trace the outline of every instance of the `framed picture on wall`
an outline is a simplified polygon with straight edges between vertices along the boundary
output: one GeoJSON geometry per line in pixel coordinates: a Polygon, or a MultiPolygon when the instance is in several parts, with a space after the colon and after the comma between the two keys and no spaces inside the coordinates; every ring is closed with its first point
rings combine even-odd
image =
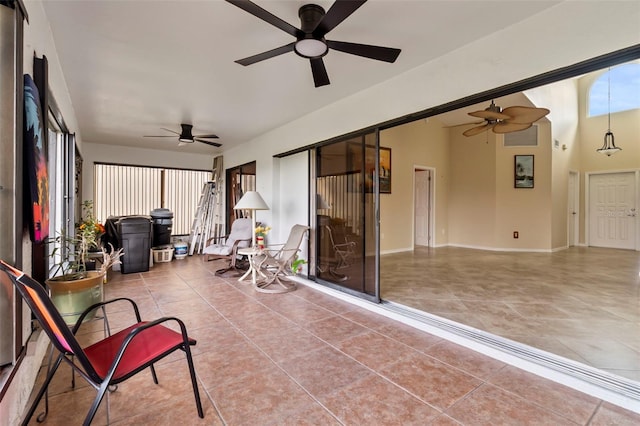
{"type": "MultiPolygon", "coordinates": [[[[375,174],[375,168],[376,154],[375,147],[371,145],[366,145],[364,152],[364,161],[362,158],[362,145],[355,143],[349,143],[347,156],[348,160],[348,167],[351,172],[361,173],[362,169],[364,163],[364,179],[363,186],[365,192],[372,193],[374,185],[373,179],[375,174]]],[[[391,148],[380,147],[380,159],[378,180],[381,194],[391,194],[391,148]]]]}
{"type": "Polygon", "coordinates": [[[514,155],[514,188],[534,188],[534,155],[514,155]]]}
{"type": "Polygon", "coordinates": [[[382,194],[391,194],[391,149],[381,147],[380,150],[379,178],[380,192],[382,194]]]}

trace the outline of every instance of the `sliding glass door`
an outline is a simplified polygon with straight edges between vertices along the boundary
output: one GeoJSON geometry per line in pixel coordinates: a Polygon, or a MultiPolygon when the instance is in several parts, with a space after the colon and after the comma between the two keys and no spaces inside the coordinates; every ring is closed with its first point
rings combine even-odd
{"type": "Polygon", "coordinates": [[[376,205],[379,171],[376,138],[376,133],[369,133],[316,148],[316,203],[315,276],[320,282],[379,301],[379,296],[377,281],[377,234],[376,205]]]}

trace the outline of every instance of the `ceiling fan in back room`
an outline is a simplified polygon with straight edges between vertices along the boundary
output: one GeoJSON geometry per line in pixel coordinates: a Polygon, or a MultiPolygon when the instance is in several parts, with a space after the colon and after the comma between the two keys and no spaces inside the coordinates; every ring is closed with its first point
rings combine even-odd
{"type": "Polygon", "coordinates": [[[315,87],[325,86],[331,84],[322,58],[332,49],[354,55],[391,63],[395,62],[401,51],[400,49],[338,41],[326,40],[325,36],[367,1],[365,0],[336,0],[327,12],[321,6],[314,4],[307,4],[300,7],[298,14],[301,21],[301,27],[297,28],[248,0],[225,0],[228,2],[295,37],[296,41],[259,54],[235,61],[243,66],[247,66],[292,51],[304,58],[309,59],[313,76],[315,87]]]}
{"type": "Polygon", "coordinates": [[[489,107],[483,110],[468,113],[468,115],[485,119],[479,126],[473,127],[463,132],[463,136],[474,136],[490,129],[495,133],[502,134],[521,131],[531,127],[533,123],[547,115],[550,111],[546,108],[540,108],[521,106],[514,106],[503,109],[492,101],[489,107]]]}
{"type": "Polygon", "coordinates": [[[181,126],[182,130],[180,133],[170,129],[164,128],[160,129],[173,133],[173,135],[146,135],[143,137],[174,137],[178,136],[179,146],[183,146],[191,143],[198,142],[210,145],[216,147],[222,146],[221,143],[211,141],[206,139],[220,139],[217,135],[213,134],[203,135],[193,135],[192,130],[193,126],[189,124],[184,124],[184,122],[181,126]]]}

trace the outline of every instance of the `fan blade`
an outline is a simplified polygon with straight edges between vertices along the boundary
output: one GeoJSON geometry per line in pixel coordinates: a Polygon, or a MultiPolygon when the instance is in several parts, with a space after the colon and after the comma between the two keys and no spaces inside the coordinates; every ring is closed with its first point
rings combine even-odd
{"type": "Polygon", "coordinates": [[[359,56],[391,63],[395,62],[401,51],[400,49],[369,45],[337,41],[331,41],[327,40],[326,43],[332,49],[359,56]]]}
{"type": "Polygon", "coordinates": [[[194,141],[195,141],[209,145],[216,147],[219,147],[223,145],[217,142],[209,141],[195,137],[194,136],[194,141]]]}
{"type": "Polygon", "coordinates": [[[468,113],[468,115],[485,119],[492,120],[504,120],[509,119],[512,117],[510,116],[499,112],[486,110],[481,110],[483,111],[477,111],[468,113]]]}
{"type": "Polygon", "coordinates": [[[214,134],[209,134],[211,135],[193,135],[194,138],[198,138],[213,139],[219,139],[219,137],[218,136],[214,134]]]}
{"type": "Polygon", "coordinates": [[[174,131],[166,128],[161,128],[161,130],[164,130],[174,134],[174,135],[150,135],[145,135],[142,137],[151,137],[155,138],[168,137],[176,137],[174,136],[175,135],[180,135],[180,133],[174,131]]]}
{"type": "Polygon", "coordinates": [[[496,124],[487,123],[487,124],[475,127],[474,127],[463,132],[464,137],[465,136],[473,136],[484,132],[494,127],[495,125],[496,124]]]}
{"type": "Polygon", "coordinates": [[[367,1],[365,0],[336,0],[313,31],[313,36],[316,38],[322,38],[354,12],[367,1]]]}
{"type": "Polygon", "coordinates": [[[279,55],[293,51],[294,49],[295,41],[286,45],[252,56],[242,59],[235,61],[237,63],[246,66],[268,59],[279,55]]]}
{"type": "Polygon", "coordinates": [[[497,123],[493,129],[494,133],[502,134],[520,131],[528,128],[532,126],[532,123],[520,123],[504,122],[500,122],[502,123],[497,123]]]}
{"type": "Polygon", "coordinates": [[[304,32],[278,17],[274,15],[252,2],[247,0],[225,0],[228,2],[266,22],[280,29],[297,38],[304,37],[304,32]]]}
{"type": "Polygon", "coordinates": [[[509,123],[519,124],[523,124],[532,123],[544,117],[550,112],[549,109],[543,108],[538,108],[518,106],[514,106],[506,108],[502,112],[505,114],[511,116],[508,120],[509,123]]]}
{"type": "Polygon", "coordinates": [[[315,85],[315,87],[318,87],[330,84],[329,78],[322,58],[318,58],[316,59],[310,59],[310,62],[315,85]]]}
{"type": "Polygon", "coordinates": [[[461,126],[478,125],[482,124],[486,124],[486,121],[484,120],[482,121],[472,122],[456,124],[451,125],[447,126],[443,126],[442,128],[453,128],[461,126]]]}

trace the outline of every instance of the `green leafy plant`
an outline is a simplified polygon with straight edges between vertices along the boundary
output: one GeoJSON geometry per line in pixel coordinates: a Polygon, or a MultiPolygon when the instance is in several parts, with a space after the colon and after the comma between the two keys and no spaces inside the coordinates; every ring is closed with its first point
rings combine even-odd
{"type": "Polygon", "coordinates": [[[90,251],[102,252],[102,260],[100,272],[105,272],[113,265],[120,262],[120,258],[123,254],[122,249],[116,251],[111,244],[109,252],[103,247],[100,241],[102,236],[105,232],[104,226],[98,222],[93,213],[93,200],[85,200],[82,204],[82,219],[76,226],[75,235],[68,235],[65,230],[57,232],[56,236],[49,239],[47,243],[53,246],[50,256],[56,261],[50,275],[55,279],[62,280],[78,280],[86,277],[90,251]]]}
{"type": "Polygon", "coordinates": [[[301,272],[302,270],[302,266],[307,263],[307,261],[303,259],[298,258],[297,254],[293,260],[291,264],[291,270],[293,274],[297,274],[301,272]]]}

